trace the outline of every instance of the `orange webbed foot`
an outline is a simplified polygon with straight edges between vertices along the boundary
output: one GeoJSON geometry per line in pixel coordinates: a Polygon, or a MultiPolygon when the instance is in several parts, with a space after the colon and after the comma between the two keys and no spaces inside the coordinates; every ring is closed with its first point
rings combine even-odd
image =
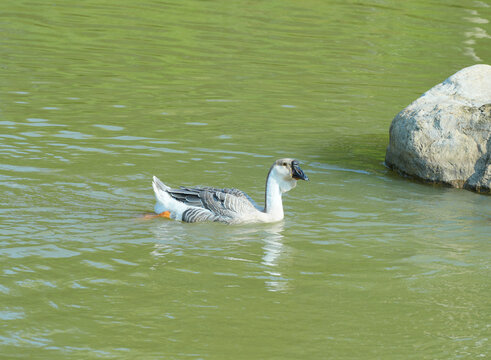
{"type": "Polygon", "coordinates": [[[158,215],[158,216],[170,219],[170,215],[171,215],[169,211],[165,211],[159,214],[158,215]]]}
{"type": "Polygon", "coordinates": [[[143,214],[140,218],[140,219],[145,220],[149,220],[162,217],[165,218],[169,219],[171,218],[170,215],[171,215],[169,211],[165,211],[159,214],[143,214]]]}

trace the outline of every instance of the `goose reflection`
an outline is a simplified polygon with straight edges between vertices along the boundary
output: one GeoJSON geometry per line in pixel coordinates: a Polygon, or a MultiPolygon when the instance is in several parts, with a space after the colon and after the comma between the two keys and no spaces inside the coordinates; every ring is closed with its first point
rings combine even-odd
{"type": "Polygon", "coordinates": [[[267,267],[265,272],[271,278],[265,281],[266,288],[270,291],[286,291],[288,288],[288,279],[283,276],[279,269],[280,260],[285,254],[285,248],[283,242],[283,237],[282,232],[284,229],[284,225],[282,221],[281,223],[272,224],[267,228],[265,230],[264,244],[263,248],[264,252],[262,259],[262,264],[267,267]]]}
{"type": "Polygon", "coordinates": [[[234,265],[221,262],[215,273],[232,274],[231,268],[235,269],[235,276],[246,278],[255,278],[264,280],[266,291],[287,291],[289,280],[281,271],[282,265],[289,257],[283,241],[284,222],[280,222],[272,224],[251,225],[234,227],[211,223],[206,223],[195,226],[182,226],[178,222],[159,221],[152,230],[155,242],[151,254],[157,260],[152,269],[172,264],[178,266],[180,270],[200,274],[200,269],[196,267],[196,263],[186,261],[186,257],[201,256],[220,258],[224,260],[238,262],[234,265]],[[251,273],[250,266],[237,265],[241,263],[257,264],[251,273]],[[250,253],[255,253],[261,257],[255,260],[250,253]],[[253,250],[259,242],[261,251],[253,250]]]}

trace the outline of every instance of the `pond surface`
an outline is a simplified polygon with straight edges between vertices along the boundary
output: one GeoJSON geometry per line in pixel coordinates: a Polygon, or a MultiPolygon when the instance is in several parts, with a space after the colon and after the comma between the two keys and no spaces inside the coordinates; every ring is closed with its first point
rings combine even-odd
{"type": "Polygon", "coordinates": [[[398,176],[383,166],[389,126],[394,115],[427,90],[465,66],[491,62],[490,5],[482,1],[276,1],[253,2],[239,1],[44,1],[10,0],[3,3],[0,18],[0,358],[11,359],[474,359],[490,357],[491,197],[470,192],[422,184],[398,176]],[[288,156],[299,159],[311,182],[303,182],[285,196],[285,221],[268,225],[185,224],[164,219],[143,220],[142,216],[153,210],[152,174],[170,185],[209,185],[241,188],[260,203],[264,197],[265,176],[274,159],[288,156]]]}

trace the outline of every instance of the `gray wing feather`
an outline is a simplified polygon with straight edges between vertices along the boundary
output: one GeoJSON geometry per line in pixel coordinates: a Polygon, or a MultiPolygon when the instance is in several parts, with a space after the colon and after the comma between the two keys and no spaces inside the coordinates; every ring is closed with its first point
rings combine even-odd
{"type": "Polygon", "coordinates": [[[233,218],[240,214],[255,210],[260,210],[259,206],[245,193],[237,189],[231,189],[227,188],[221,189],[211,187],[193,188],[181,187],[181,188],[168,190],[168,193],[177,200],[185,203],[193,208],[187,210],[183,215],[183,220],[188,222],[207,221],[218,221],[227,220],[221,218],[233,218]]]}
{"type": "Polygon", "coordinates": [[[195,222],[214,221],[219,221],[219,218],[210,211],[206,209],[195,207],[193,207],[188,209],[183,213],[182,218],[183,221],[191,223],[195,222]]]}
{"type": "Polygon", "coordinates": [[[168,190],[168,192],[173,198],[186,204],[191,206],[202,207],[203,207],[203,205],[198,192],[197,189],[189,189],[181,187],[180,189],[172,189],[168,190]]]}

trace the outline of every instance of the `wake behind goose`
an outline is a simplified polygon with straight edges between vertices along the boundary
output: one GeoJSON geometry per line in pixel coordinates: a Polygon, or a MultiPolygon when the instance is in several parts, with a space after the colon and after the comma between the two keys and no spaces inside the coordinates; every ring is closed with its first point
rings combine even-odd
{"type": "Polygon", "coordinates": [[[199,222],[212,221],[232,224],[262,222],[266,223],[279,221],[284,218],[282,199],[282,194],[294,188],[299,180],[309,180],[300,167],[296,159],[284,158],[274,162],[269,171],[266,182],[265,207],[258,206],[247,194],[240,190],[227,188],[222,189],[211,187],[181,187],[177,189],[170,188],[154,176],[152,184],[156,198],[155,212],[162,216],[186,222],[199,222]]]}

